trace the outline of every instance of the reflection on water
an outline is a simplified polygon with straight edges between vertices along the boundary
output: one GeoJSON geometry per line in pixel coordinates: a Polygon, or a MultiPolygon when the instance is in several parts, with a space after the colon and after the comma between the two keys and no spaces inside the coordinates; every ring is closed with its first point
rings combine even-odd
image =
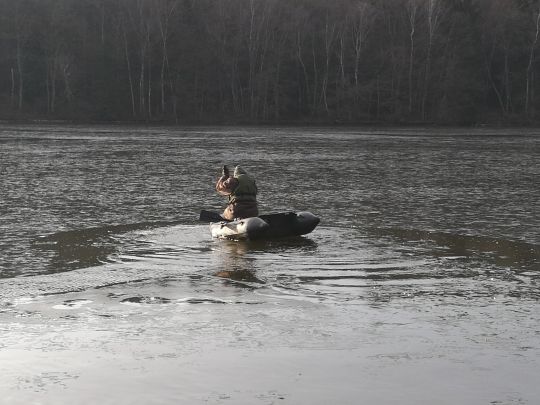
{"type": "Polygon", "coordinates": [[[432,244],[432,255],[453,256],[467,258],[483,258],[494,261],[499,266],[510,266],[516,271],[540,270],[540,245],[535,245],[530,243],[478,236],[458,235],[441,232],[426,231],[410,229],[382,228],[375,228],[370,231],[379,237],[389,236],[409,243],[419,241],[425,244],[432,244]]]}
{"type": "Polygon", "coordinates": [[[284,253],[290,255],[302,254],[307,251],[314,251],[317,245],[315,241],[306,237],[294,237],[270,240],[248,241],[239,241],[223,240],[219,241],[219,248],[215,250],[222,268],[215,273],[216,276],[236,281],[242,281],[260,283],[265,282],[256,276],[256,266],[255,261],[258,260],[258,254],[277,254],[284,253]]]}
{"type": "Polygon", "coordinates": [[[218,277],[231,280],[252,283],[259,283],[263,285],[264,281],[259,279],[256,274],[255,258],[249,255],[250,247],[250,243],[246,241],[238,241],[222,240],[219,246],[216,250],[218,265],[218,269],[214,274],[218,277]]]}
{"type": "Polygon", "coordinates": [[[179,221],[167,222],[150,222],[92,228],[74,231],[66,231],[40,237],[33,241],[32,247],[42,252],[48,252],[50,257],[48,265],[48,273],[61,272],[81,268],[94,266],[108,262],[113,254],[116,253],[121,246],[121,241],[117,240],[117,236],[133,230],[144,229],[150,229],[161,226],[171,226],[176,225],[179,221]]]}
{"type": "Polygon", "coordinates": [[[243,269],[237,269],[235,270],[226,270],[218,271],[215,275],[222,278],[237,281],[254,282],[259,283],[263,283],[265,282],[257,278],[253,270],[243,269]]]}

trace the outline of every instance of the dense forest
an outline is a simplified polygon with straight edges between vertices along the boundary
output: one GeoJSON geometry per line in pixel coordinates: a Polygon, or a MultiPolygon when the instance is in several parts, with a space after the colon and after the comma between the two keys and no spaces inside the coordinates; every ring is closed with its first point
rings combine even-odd
{"type": "Polygon", "coordinates": [[[80,121],[128,121],[186,123],[325,123],[421,123],[468,124],[535,123],[540,117],[540,1],[536,0],[0,0],[0,119],[64,119],[80,121]]]}

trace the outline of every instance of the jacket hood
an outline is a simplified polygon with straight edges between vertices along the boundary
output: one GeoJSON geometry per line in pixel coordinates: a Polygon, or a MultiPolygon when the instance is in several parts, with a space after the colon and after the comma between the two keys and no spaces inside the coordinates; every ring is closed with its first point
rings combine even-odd
{"type": "Polygon", "coordinates": [[[245,175],[248,174],[246,170],[244,169],[239,165],[235,167],[233,176],[235,177],[239,177],[238,176],[243,174],[245,175]]]}

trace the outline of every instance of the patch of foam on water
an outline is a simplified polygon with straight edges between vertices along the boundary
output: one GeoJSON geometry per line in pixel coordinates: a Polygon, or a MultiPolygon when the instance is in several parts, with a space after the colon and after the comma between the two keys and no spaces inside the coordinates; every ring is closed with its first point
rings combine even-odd
{"type": "Polygon", "coordinates": [[[79,309],[88,304],[91,304],[92,302],[91,300],[83,299],[77,299],[73,300],[67,300],[62,303],[63,304],[58,304],[53,306],[54,309],[71,310],[79,309]]]}

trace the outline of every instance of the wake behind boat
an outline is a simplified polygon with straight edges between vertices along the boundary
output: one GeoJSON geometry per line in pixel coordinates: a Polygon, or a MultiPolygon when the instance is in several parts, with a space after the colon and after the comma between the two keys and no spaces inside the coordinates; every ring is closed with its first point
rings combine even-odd
{"type": "Polygon", "coordinates": [[[319,223],[320,219],[309,211],[268,214],[230,221],[225,220],[219,213],[203,210],[200,214],[200,220],[210,222],[210,228],[212,237],[239,240],[252,240],[278,238],[304,235],[313,231],[319,223]]]}

